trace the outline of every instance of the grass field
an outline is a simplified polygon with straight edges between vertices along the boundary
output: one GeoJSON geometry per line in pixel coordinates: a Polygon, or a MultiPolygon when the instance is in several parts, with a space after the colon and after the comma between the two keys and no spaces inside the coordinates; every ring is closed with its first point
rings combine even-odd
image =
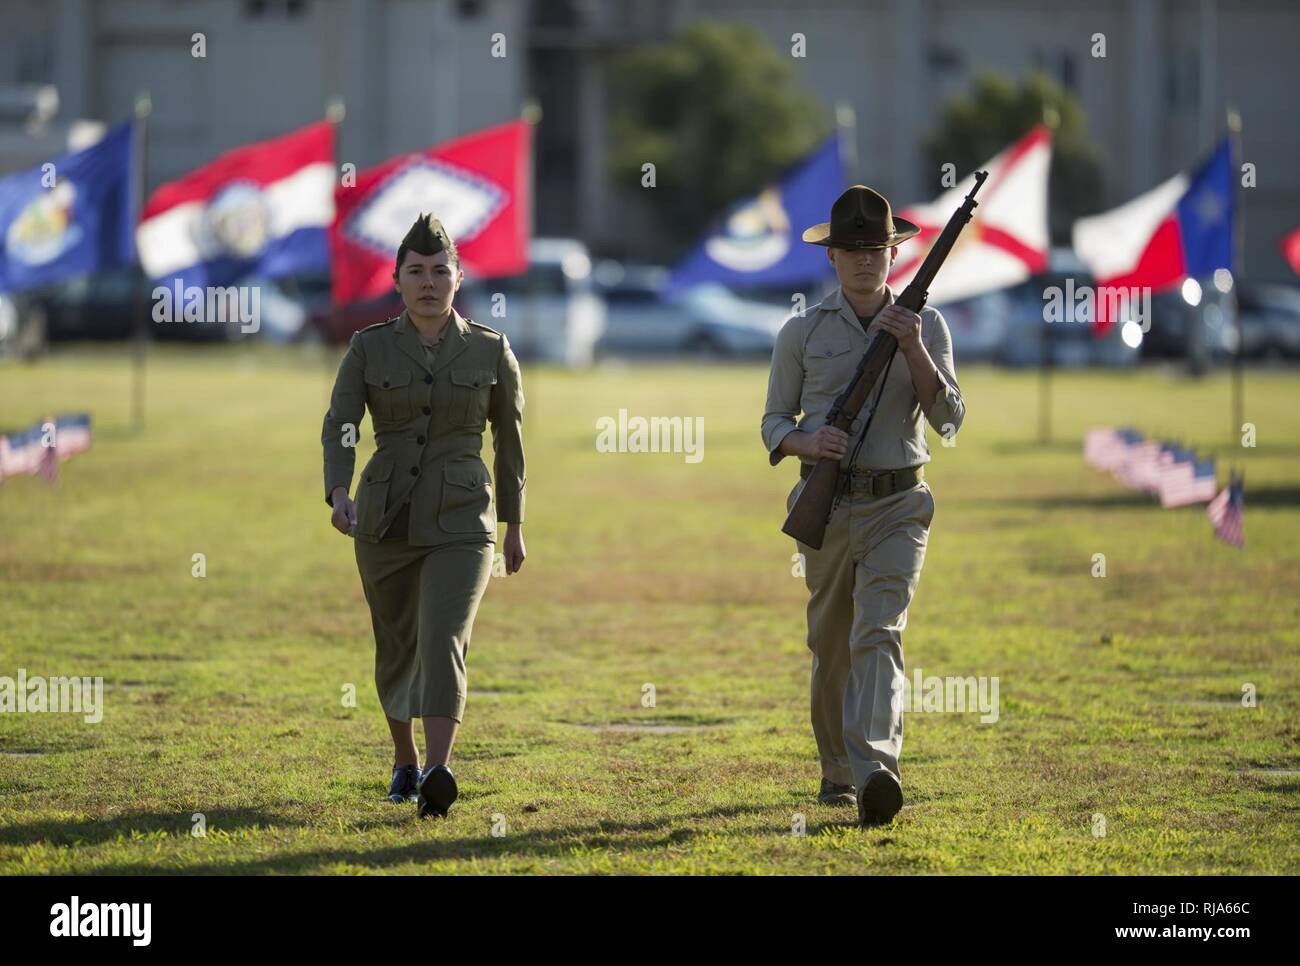
{"type": "Polygon", "coordinates": [[[792,575],[793,542],[778,532],[795,466],[768,467],[757,432],[767,378],[764,366],[608,368],[585,373],[527,370],[528,560],[521,574],[491,580],[469,654],[469,704],[454,761],[463,794],[449,821],[430,823],[384,801],[392,752],[372,681],[373,639],[349,541],[331,529],[322,490],[319,432],[337,354],[237,347],[153,352],[145,433],[130,432],[128,358],[118,350],[77,350],[32,366],[0,364],[0,423],[13,430],[53,412],[91,411],[96,425],[93,450],[65,463],[56,485],[28,476],[0,484],[0,675],[103,675],[105,712],[99,725],[70,714],[0,714],[0,873],[812,873],[1300,873],[1300,374],[1248,373],[1245,401],[1259,445],[1230,446],[1227,379],[1192,382],[1164,372],[1058,375],[1054,388],[1054,445],[1035,446],[1037,376],[971,368],[960,373],[970,412],[955,448],[935,447],[929,474],[937,504],[927,563],[905,636],[909,672],[1000,678],[1000,719],[981,725],[977,714],[910,714],[902,759],[906,807],[892,827],[858,831],[850,810],[817,805],[817,757],[808,719],[803,580],[792,575]],[[1091,424],[1124,424],[1176,436],[1247,470],[1246,550],[1216,543],[1201,507],[1167,512],[1082,465],[1081,432],[1091,424]],[[595,420],[623,408],[633,415],[704,415],[705,459],[689,465],[680,454],[597,454],[595,420]],[[1094,553],[1106,554],[1107,576],[1092,577],[1094,553]],[[206,555],[206,577],[191,576],[193,554],[206,555]],[[1241,707],[1245,684],[1257,688],[1257,707],[1241,707]],[[655,686],[656,707],[642,708],[643,684],[655,686]]]}

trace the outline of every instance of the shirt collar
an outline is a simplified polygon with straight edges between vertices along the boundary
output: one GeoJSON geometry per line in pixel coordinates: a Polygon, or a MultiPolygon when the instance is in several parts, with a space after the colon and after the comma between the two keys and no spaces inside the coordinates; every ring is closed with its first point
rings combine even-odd
{"type": "MultiPolygon", "coordinates": [[[[844,321],[862,332],[862,327],[858,320],[858,316],[845,295],[842,286],[837,286],[833,293],[829,296],[825,303],[826,307],[834,310],[844,321]]],[[[890,286],[886,282],[885,289],[885,300],[881,308],[894,302],[894,295],[890,286]]]]}

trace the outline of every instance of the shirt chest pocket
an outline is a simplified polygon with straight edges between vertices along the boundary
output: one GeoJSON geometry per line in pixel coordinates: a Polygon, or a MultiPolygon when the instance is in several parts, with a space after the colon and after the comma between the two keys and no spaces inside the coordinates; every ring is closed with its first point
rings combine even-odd
{"type": "Polygon", "coordinates": [[[837,395],[845,389],[854,372],[859,357],[852,352],[853,344],[846,336],[813,340],[807,344],[805,352],[805,388],[818,393],[837,395]]]}
{"type": "Polygon", "coordinates": [[[453,369],[450,373],[452,388],[448,409],[448,420],[452,425],[480,429],[484,428],[490,404],[492,388],[498,380],[495,371],[483,369],[453,369]]]}
{"type": "Polygon", "coordinates": [[[367,372],[364,377],[367,387],[367,401],[375,420],[389,422],[409,420],[414,414],[415,406],[412,397],[412,372],[404,369],[384,369],[367,372]]]}

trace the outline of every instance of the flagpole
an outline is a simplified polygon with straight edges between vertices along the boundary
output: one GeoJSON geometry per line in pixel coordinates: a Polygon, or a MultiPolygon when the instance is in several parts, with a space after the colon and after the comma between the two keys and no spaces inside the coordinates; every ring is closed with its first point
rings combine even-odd
{"type": "MultiPolygon", "coordinates": [[[[337,161],[338,155],[338,144],[342,124],[346,116],[346,104],[343,96],[335,95],[326,100],[325,120],[333,126],[334,138],[333,179],[337,187],[339,173],[337,161]]],[[[334,296],[333,281],[333,266],[331,261],[331,287],[327,325],[329,331],[323,334],[323,344],[328,347],[340,329],[339,307],[334,296]]],[[[332,354],[327,350],[323,355],[328,375],[332,380],[334,370],[332,354]]]]}
{"type": "Polygon", "coordinates": [[[1240,115],[1234,106],[1230,106],[1227,113],[1232,169],[1234,203],[1233,208],[1233,267],[1235,271],[1232,281],[1232,312],[1234,335],[1231,363],[1232,408],[1233,420],[1230,437],[1239,446],[1244,416],[1242,350],[1242,328],[1240,322],[1240,281],[1243,274],[1244,260],[1244,201],[1240,187],[1240,176],[1242,152],[1242,124],[1240,115]]]}
{"type": "Polygon", "coordinates": [[[841,188],[858,183],[858,155],[856,113],[851,103],[847,101],[838,101],[835,107],[835,114],[839,143],[840,160],[844,171],[845,183],[841,188]]]}
{"type": "MultiPolygon", "coordinates": [[[[527,271],[527,293],[525,354],[528,359],[537,359],[538,333],[538,279],[533,264],[531,249],[536,227],[536,192],[535,187],[536,129],[542,117],[542,109],[538,98],[528,96],[521,107],[521,118],[530,128],[525,184],[528,197],[527,214],[527,230],[525,239],[527,271]]],[[[536,420],[537,400],[537,388],[534,384],[529,391],[528,404],[533,413],[532,418],[536,420]]]]}
{"type": "MultiPolygon", "coordinates": [[[[135,432],[143,432],[145,417],[145,386],[149,327],[146,323],[148,308],[144,285],[137,284],[133,317],[133,380],[132,425],[135,432]]],[[[150,91],[146,90],[137,95],[134,107],[135,120],[133,162],[133,205],[131,228],[133,233],[140,222],[147,185],[147,142],[148,120],[151,113],[150,91]]]]}
{"type": "MultiPolygon", "coordinates": [[[[1038,401],[1039,445],[1048,446],[1051,442],[1051,410],[1052,371],[1054,365],[1053,338],[1051,324],[1044,319],[1041,331],[1041,351],[1038,401]]],[[[1049,104],[1043,104],[1042,121],[1053,133],[1059,124],[1059,112],[1049,104]]],[[[1048,253],[1050,262],[1051,243],[1049,210],[1048,217],[1048,253]]]]}

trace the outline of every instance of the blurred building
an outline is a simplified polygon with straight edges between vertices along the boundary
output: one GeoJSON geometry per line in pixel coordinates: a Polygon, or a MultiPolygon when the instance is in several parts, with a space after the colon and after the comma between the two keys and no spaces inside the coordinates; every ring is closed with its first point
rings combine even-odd
{"type": "Polygon", "coordinates": [[[609,59],[633,44],[664,39],[697,18],[744,22],[761,30],[778,50],[789,50],[795,32],[806,37],[807,57],[795,61],[801,80],[828,103],[846,102],[856,109],[857,177],[881,188],[900,204],[932,197],[935,181],[921,166],[920,137],[932,128],[944,99],[967,88],[974,71],[990,67],[1016,77],[1035,66],[1046,69],[1081,99],[1103,155],[1106,205],[1116,204],[1164,179],[1206,151],[1221,129],[1225,106],[1236,104],[1244,120],[1246,159],[1257,164],[1259,186],[1246,192],[1248,273],[1261,280],[1294,278],[1277,251],[1277,238],[1300,222],[1300,172],[1291,161],[1300,151],[1293,97],[1300,75],[1292,49],[1300,28],[1300,7],[1291,0],[1103,0],[1082,6],[1067,0],[667,0],[34,0],[4,0],[5,28],[0,40],[0,171],[30,166],[63,149],[76,119],[112,122],[128,115],[136,92],[148,90],[153,101],[148,178],[152,187],[245,142],[274,135],[322,117],[329,97],[342,97],[348,112],[340,133],[339,158],[364,167],[396,154],[517,116],[530,96],[543,108],[537,151],[537,229],[540,234],[578,236],[599,250],[627,238],[629,228],[603,164],[607,107],[603,76],[609,59]],[[1107,58],[1089,54],[1096,32],[1106,36],[1107,58]],[[203,35],[206,57],[192,56],[197,33],[203,35]],[[492,57],[493,37],[505,43],[506,57],[492,57]]]}

